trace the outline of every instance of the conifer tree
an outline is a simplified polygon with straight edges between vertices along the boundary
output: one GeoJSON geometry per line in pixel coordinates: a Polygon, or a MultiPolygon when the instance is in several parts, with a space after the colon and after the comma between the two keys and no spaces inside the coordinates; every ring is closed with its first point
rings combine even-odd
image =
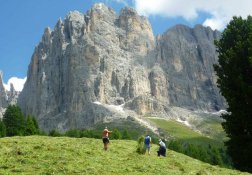
{"type": "Polygon", "coordinates": [[[119,130],[115,128],[112,133],[110,137],[112,139],[117,139],[115,140],[120,139],[122,138],[122,136],[119,130]]]}
{"type": "Polygon", "coordinates": [[[8,106],[4,114],[3,118],[3,122],[6,128],[6,136],[11,136],[22,135],[24,134],[25,124],[24,116],[23,115],[20,108],[19,107],[14,105],[9,105],[11,106],[8,106]]]}
{"type": "Polygon", "coordinates": [[[128,140],[131,139],[131,138],[127,129],[125,129],[122,133],[122,139],[128,140]]]}
{"type": "Polygon", "coordinates": [[[252,172],[252,100],[252,17],[248,16],[247,20],[240,17],[234,17],[223,32],[220,40],[216,42],[217,49],[219,56],[218,64],[214,67],[218,77],[217,83],[221,93],[225,98],[228,105],[227,113],[221,116],[226,120],[222,125],[227,135],[230,139],[226,142],[227,150],[233,161],[235,167],[239,169],[252,172]]]}
{"type": "Polygon", "coordinates": [[[3,122],[3,121],[0,120],[0,138],[3,137],[7,136],[6,135],[6,128],[3,122]]]}
{"type": "Polygon", "coordinates": [[[25,129],[24,135],[33,135],[38,134],[38,131],[34,123],[33,116],[32,118],[29,114],[26,120],[25,129]]]}
{"type": "Polygon", "coordinates": [[[32,118],[36,131],[35,135],[36,134],[40,134],[40,129],[37,121],[35,117],[33,115],[32,118]]]}

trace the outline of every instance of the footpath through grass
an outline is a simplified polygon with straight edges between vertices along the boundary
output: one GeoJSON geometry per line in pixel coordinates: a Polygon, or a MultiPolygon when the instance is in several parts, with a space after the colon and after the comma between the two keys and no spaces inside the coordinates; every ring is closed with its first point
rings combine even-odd
{"type": "Polygon", "coordinates": [[[233,170],[212,166],[179,153],[169,150],[167,157],[157,157],[156,155],[157,145],[153,145],[151,155],[140,155],[136,153],[137,141],[119,140],[112,140],[110,146],[109,151],[106,152],[102,149],[103,145],[101,139],[76,138],[58,137],[34,136],[27,137],[0,138],[0,174],[29,174],[33,175],[46,174],[98,174],[96,175],[105,174],[111,175],[130,174],[162,174],[166,175],[187,174],[195,174],[200,175],[209,174],[213,175],[228,174],[232,175],[243,174],[248,174],[233,170]]]}

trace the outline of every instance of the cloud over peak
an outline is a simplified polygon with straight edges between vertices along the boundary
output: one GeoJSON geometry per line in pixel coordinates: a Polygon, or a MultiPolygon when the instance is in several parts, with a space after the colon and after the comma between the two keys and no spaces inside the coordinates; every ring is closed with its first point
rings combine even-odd
{"type": "Polygon", "coordinates": [[[8,80],[7,84],[4,84],[5,89],[9,91],[10,89],[11,82],[13,85],[15,90],[18,91],[22,91],[24,84],[25,83],[27,78],[26,77],[22,79],[23,78],[12,77],[8,80]]]}
{"type": "Polygon", "coordinates": [[[184,0],[133,0],[134,5],[137,11],[141,14],[147,16],[153,16],[157,15],[165,17],[181,17],[188,21],[194,20],[198,17],[200,12],[203,12],[210,15],[203,23],[204,26],[209,26],[213,29],[217,29],[220,30],[224,29],[227,24],[232,18],[234,16],[241,16],[244,18],[252,14],[252,1],[250,0],[218,0],[190,0],[192,1],[184,0]]]}

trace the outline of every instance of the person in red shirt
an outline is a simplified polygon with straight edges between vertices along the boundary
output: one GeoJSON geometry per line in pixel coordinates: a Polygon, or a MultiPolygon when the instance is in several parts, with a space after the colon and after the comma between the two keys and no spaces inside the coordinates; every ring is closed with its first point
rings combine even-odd
{"type": "Polygon", "coordinates": [[[111,131],[109,131],[106,126],[105,129],[104,129],[102,134],[102,138],[104,145],[104,150],[106,151],[108,149],[109,139],[109,134],[113,132],[111,131]]]}

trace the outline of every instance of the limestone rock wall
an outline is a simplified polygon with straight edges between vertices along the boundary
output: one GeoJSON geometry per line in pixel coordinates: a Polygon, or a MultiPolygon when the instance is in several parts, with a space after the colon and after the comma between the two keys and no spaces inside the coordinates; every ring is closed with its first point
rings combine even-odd
{"type": "Polygon", "coordinates": [[[14,88],[13,84],[11,82],[10,86],[10,90],[9,91],[5,89],[3,82],[3,74],[0,70],[0,121],[3,116],[5,111],[9,104],[10,105],[15,105],[17,104],[17,100],[20,92],[16,91],[14,88]]]}
{"type": "Polygon", "coordinates": [[[177,25],[169,30],[157,39],[157,61],[163,69],[167,76],[169,84],[168,88],[170,103],[176,106],[183,106],[192,109],[199,109],[211,111],[212,110],[219,110],[223,108],[224,100],[220,94],[216,84],[216,76],[213,69],[213,64],[217,63],[218,58],[214,44],[214,40],[220,39],[220,33],[217,31],[213,31],[209,28],[206,28],[200,25],[196,25],[193,29],[182,25],[177,25]]]}
{"type": "Polygon", "coordinates": [[[198,25],[193,29],[183,26],[176,26],[157,38],[154,37],[151,26],[146,18],[138,15],[135,10],[127,7],[121,10],[120,14],[116,14],[113,10],[101,3],[97,3],[85,14],[75,11],[68,14],[63,21],[59,20],[53,30],[46,28],[41,41],[35,49],[30,63],[26,82],[18,100],[19,105],[25,114],[33,114],[38,118],[39,124],[45,131],[56,129],[63,131],[72,128],[87,128],[94,124],[115,118],[125,118],[129,115],[124,111],[117,112],[110,109],[123,106],[125,110],[134,111],[141,115],[152,113],[161,113],[165,115],[168,106],[188,107],[194,109],[216,110],[222,107],[223,103],[214,82],[214,74],[211,65],[216,62],[217,57],[212,41],[219,38],[219,33],[198,25]]]}
{"type": "Polygon", "coordinates": [[[7,95],[3,84],[3,74],[0,70],[0,120],[2,117],[4,112],[6,107],[7,107],[8,103],[7,95]]]}

